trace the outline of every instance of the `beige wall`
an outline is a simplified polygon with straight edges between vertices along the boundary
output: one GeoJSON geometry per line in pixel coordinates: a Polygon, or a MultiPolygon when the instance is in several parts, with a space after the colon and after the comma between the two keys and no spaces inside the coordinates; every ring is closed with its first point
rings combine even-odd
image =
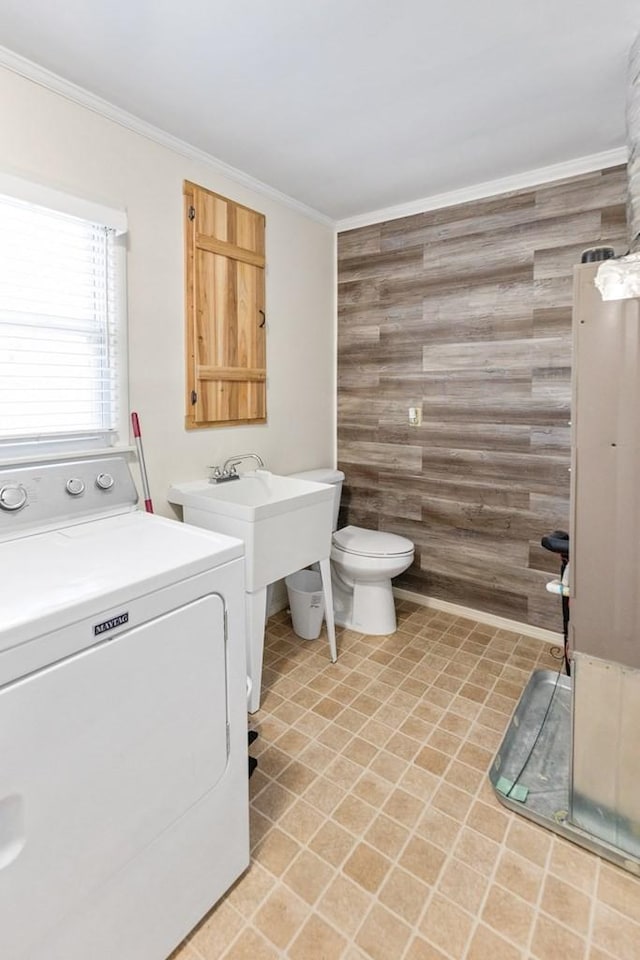
{"type": "Polygon", "coordinates": [[[206,464],[218,463],[234,453],[258,452],[275,473],[335,463],[335,238],[333,229],[269,197],[223,177],[212,166],[189,159],[9,71],[0,68],[1,170],[128,212],[129,407],[138,411],[142,424],[146,460],[156,512],[172,515],[164,494],[170,481],[204,477],[206,464]],[[184,347],[182,181],[187,178],[264,213],[267,221],[268,424],[249,427],[216,428],[187,432],[184,428],[184,347]]]}

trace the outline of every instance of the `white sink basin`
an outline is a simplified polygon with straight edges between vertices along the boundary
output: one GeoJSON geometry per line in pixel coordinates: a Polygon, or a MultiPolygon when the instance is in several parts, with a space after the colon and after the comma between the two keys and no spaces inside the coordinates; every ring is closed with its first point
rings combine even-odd
{"type": "Polygon", "coordinates": [[[240,479],[215,484],[205,480],[171,485],[168,497],[170,502],[253,523],[262,519],[306,507],[314,503],[331,499],[333,490],[330,486],[291,477],[275,475],[267,471],[260,470],[243,474],[240,479]]]}
{"type": "Polygon", "coordinates": [[[330,554],[333,513],[333,489],[330,485],[284,476],[274,475],[265,470],[241,475],[241,479],[214,484],[204,480],[171,485],[167,498],[171,503],[183,505],[183,521],[243,539],[245,545],[245,578],[247,591],[255,591],[330,554]]]}

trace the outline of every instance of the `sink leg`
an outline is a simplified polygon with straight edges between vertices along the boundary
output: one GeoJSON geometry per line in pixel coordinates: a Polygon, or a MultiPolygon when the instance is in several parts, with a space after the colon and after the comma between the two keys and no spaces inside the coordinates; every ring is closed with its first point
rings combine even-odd
{"type": "Polygon", "coordinates": [[[325,618],[332,662],[337,662],[337,651],[335,631],[332,589],[330,569],[330,561],[327,557],[326,559],[319,561],[320,570],[322,579],[325,610],[325,618]]]}
{"type": "Polygon", "coordinates": [[[266,612],[266,603],[267,589],[265,587],[252,593],[245,593],[246,628],[247,632],[247,670],[251,683],[251,690],[248,703],[248,713],[254,713],[259,709],[260,703],[266,612]]]}

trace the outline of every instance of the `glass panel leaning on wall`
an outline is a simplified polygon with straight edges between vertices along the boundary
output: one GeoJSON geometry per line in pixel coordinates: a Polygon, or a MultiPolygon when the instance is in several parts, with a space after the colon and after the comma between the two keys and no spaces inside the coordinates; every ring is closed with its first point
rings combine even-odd
{"type": "MultiPolygon", "coordinates": [[[[65,195],[50,191],[54,208],[17,196],[1,195],[4,184],[0,178],[0,461],[78,452],[115,445],[126,422],[127,391],[125,370],[126,314],[123,301],[124,248],[117,236],[123,233],[122,225],[97,222],[64,212],[65,195]]],[[[83,202],[67,197],[70,207],[82,209],[83,202]]],[[[94,215],[103,209],[87,203],[87,210],[94,215]]],[[[48,200],[48,190],[34,187],[38,194],[48,200]]]]}

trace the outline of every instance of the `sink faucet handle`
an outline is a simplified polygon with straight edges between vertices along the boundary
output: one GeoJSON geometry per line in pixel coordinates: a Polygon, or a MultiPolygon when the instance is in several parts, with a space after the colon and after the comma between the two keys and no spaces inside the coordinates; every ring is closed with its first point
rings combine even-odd
{"type": "Polygon", "coordinates": [[[255,460],[259,467],[264,467],[264,462],[261,456],[260,458],[257,453],[240,453],[233,457],[229,457],[229,459],[225,460],[223,470],[233,470],[234,473],[237,473],[236,467],[244,460],[255,460]]]}
{"type": "Polygon", "coordinates": [[[247,453],[249,454],[237,455],[226,460],[224,464],[223,471],[229,471],[236,475],[237,473],[236,467],[242,462],[247,459],[254,459],[258,465],[259,468],[264,468],[264,463],[262,459],[259,455],[251,453],[247,453]]]}

